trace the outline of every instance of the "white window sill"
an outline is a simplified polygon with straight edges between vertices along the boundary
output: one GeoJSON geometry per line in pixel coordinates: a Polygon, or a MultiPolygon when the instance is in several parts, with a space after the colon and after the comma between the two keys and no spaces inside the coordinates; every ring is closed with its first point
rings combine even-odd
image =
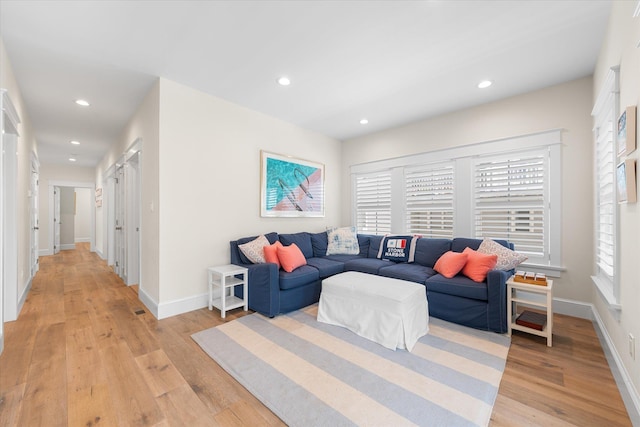
{"type": "Polygon", "coordinates": [[[560,278],[562,272],[566,271],[566,268],[564,267],[545,265],[525,262],[519,265],[516,269],[517,270],[533,271],[537,273],[542,273],[549,277],[560,278]]]}
{"type": "Polygon", "coordinates": [[[613,293],[611,285],[607,283],[602,279],[596,276],[591,276],[592,281],[598,290],[600,294],[606,301],[610,309],[614,310],[621,311],[622,307],[613,293]]]}

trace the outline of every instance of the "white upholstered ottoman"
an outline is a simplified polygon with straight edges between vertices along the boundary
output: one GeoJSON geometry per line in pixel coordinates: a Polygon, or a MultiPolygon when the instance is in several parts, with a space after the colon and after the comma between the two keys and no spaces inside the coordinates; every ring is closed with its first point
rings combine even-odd
{"type": "Polygon", "coordinates": [[[323,280],[317,318],[319,322],[345,327],[359,335],[378,343],[390,349],[403,348],[411,351],[417,340],[428,333],[428,304],[426,298],[425,286],[412,282],[357,272],[344,272],[323,280]]]}

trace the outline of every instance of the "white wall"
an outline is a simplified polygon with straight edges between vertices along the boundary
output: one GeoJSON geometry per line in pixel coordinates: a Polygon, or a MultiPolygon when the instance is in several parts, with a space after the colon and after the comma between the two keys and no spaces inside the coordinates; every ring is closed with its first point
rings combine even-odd
{"type": "Polygon", "coordinates": [[[74,221],[74,234],[75,242],[90,242],[91,234],[91,210],[94,203],[94,197],[95,191],[88,188],[75,188],[76,211],[74,221]]]}
{"type": "MultiPolygon", "coordinates": [[[[608,334],[633,383],[637,397],[640,390],[640,270],[638,266],[640,250],[640,203],[620,205],[619,229],[620,249],[620,296],[622,309],[619,313],[609,310],[608,305],[596,289],[592,286],[592,297],[598,314],[604,323],[608,334]],[[636,358],[632,359],[628,350],[628,337],[630,333],[634,335],[636,342],[636,358]]],[[[594,75],[594,96],[598,94],[610,67],[620,64],[620,105],[621,111],[627,106],[640,105],[640,48],[635,46],[640,40],[640,17],[632,18],[637,1],[617,1],[613,3],[606,37],[601,50],[594,75]]],[[[640,163],[640,150],[637,150],[627,157],[635,159],[640,163]]],[[[640,126],[636,130],[636,135],[640,135],[640,126]]],[[[636,401],[638,408],[640,411],[640,402],[636,401]]]]}
{"type": "Polygon", "coordinates": [[[562,273],[562,277],[554,281],[554,297],[589,302],[591,298],[590,274],[593,255],[591,250],[592,234],[592,165],[591,139],[592,79],[587,77],[530,93],[421,121],[415,123],[347,141],[343,145],[342,222],[349,223],[351,213],[351,191],[349,175],[349,166],[356,164],[447,148],[559,128],[564,130],[562,134],[562,259],[566,272],[562,273]]]}
{"type": "MultiPolygon", "coordinates": [[[[206,267],[229,263],[229,240],[274,231],[283,232],[320,231],[329,226],[340,224],[340,142],[335,140],[161,78],[160,96],[160,302],[164,303],[207,293],[206,267]],[[319,162],[325,164],[326,214],[325,218],[260,218],[260,149],[319,162]]],[[[143,203],[143,211],[150,208],[143,203]]]]}
{"type": "Polygon", "coordinates": [[[33,153],[37,158],[37,146],[28,115],[3,42],[0,37],[0,87],[7,90],[10,98],[15,107],[21,122],[18,126],[17,169],[17,204],[16,208],[17,212],[18,272],[18,297],[23,299],[30,281],[30,225],[29,210],[30,202],[28,197],[30,184],[31,157],[33,153]]]}

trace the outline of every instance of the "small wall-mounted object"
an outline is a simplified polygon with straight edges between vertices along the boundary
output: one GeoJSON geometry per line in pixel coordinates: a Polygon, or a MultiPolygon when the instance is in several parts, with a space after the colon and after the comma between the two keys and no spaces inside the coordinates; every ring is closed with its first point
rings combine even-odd
{"type": "Polygon", "coordinates": [[[102,188],[97,188],[95,192],[95,197],[96,207],[102,207],[102,188]]]}
{"type": "Polygon", "coordinates": [[[625,156],[636,150],[636,127],[637,119],[636,121],[637,110],[636,106],[628,106],[618,119],[617,134],[617,149],[618,156],[625,156]]]}
{"type": "Polygon", "coordinates": [[[635,159],[628,159],[618,164],[616,174],[618,201],[620,203],[634,203],[637,201],[636,186],[636,163],[635,159]]]}

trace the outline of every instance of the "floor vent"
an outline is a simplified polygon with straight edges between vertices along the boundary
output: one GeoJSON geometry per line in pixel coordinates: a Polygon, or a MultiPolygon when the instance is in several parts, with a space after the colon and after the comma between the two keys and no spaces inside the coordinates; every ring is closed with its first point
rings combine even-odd
{"type": "Polygon", "coordinates": [[[134,313],[137,315],[145,314],[146,312],[145,310],[141,309],[137,310],[134,313]]]}

